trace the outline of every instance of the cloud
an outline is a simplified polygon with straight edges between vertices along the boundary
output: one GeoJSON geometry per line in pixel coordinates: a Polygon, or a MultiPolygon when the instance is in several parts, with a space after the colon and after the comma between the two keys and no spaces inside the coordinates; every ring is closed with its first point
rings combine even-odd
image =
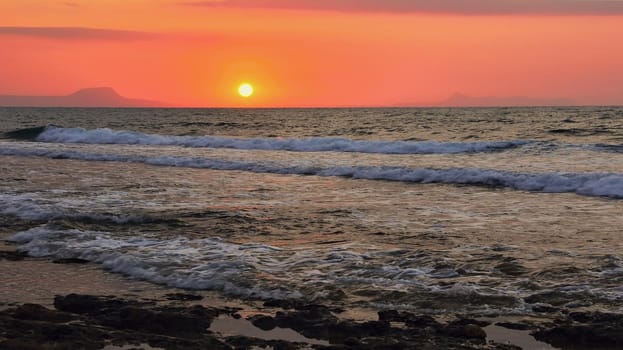
{"type": "Polygon", "coordinates": [[[391,12],[395,13],[408,12],[475,15],[526,15],[530,14],[541,15],[623,15],[623,0],[209,0],[187,2],[183,4],[194,6],[219,7],[291,9],[298,10],[319,10],[349,12],[391,12]]]}
{"type": "Polygon", "coordinates": [[[156,37],[157,35],[152,33],[133,31],[102,29],[78,27],[11,27],[7,26],[3,27],[0,26],[0,35],[26,36],[44,38],[64,40],[99,40],[122,41],[148,40],[156,37]]]}

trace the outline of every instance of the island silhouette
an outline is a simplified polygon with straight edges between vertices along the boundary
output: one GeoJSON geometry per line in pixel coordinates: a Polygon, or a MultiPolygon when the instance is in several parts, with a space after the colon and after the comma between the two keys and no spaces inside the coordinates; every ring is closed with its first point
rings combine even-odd
{"type": "MultiPolygon", "coordinates": [[[[95,87],[81,89],[71,94],[62,96],[39,96],[17,95],[0,95],[0,107],[169,107],[173,105],[164,102],[151,100],[128,98],[122,96],[110,87],[95,87]]],[[[455,93],[446,100],[432,103],[407,103],[398,104],[394,106],[429,107],[514,107],[537,106],[573,106],[577,103],[572,99],[551,99],[516,96],[505,97],[499,96],[473,97],[459,93],[455,93]]]]}
{"type": "Polygon", "coordinates": [[[17,95],[0,95],[0,106],[9,107],[164,107],[169,105],[159,101],[128,98],[124,97],[119,94],[111,87],[94,87],[90,88],[81,89],[71,94],[62,96],[39,96],[17,95]]]}

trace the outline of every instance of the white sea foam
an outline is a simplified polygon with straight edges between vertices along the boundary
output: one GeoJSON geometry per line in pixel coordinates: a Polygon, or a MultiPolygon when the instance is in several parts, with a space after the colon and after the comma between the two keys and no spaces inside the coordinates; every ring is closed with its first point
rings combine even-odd
{"type": "Polygon", "coordinates": [[[257,243],[235,244],[216,238],[194,239],[179,237],[166,239],[141,236],[122,236],[100,231],[60,230],[49,224],[15,234],[9,240],[19,245],[19,250],[35,257],[78,258],[97,263],[108,270],[151,282],[180,288],[218,290],[230,295],[269,299],[313,298],[324,284],[350,283],[345,275],[374,275],[377,282],[387,285],[411,283],[404,279],[393,279],[392,275],[385,276],[384,271],[367,266],[362,262],[371,258],[369,253],[357,253],[349,250],[349,246],[330,247],[325,250],[307,249],[284,249],[257,243]],[[318,272],[310,274],[309,270],[318,272]]]}
{"type": "Polygon", "coordinates": [[[9,240],[19,244],[19,250],[36,257],[80,258],[101,264],[105,268],[115,272],[156,283],[183,288],[219,290],[231,295],[267,298],[292,298],[301,297],[298,293],[277,288],[264,289],[256,283],[254,275],[264,269],[269,269],[272,252],[279,251],[278,248],[258,244],[252,245],[226,243],[218,239],[205,239],[193,240],[181,237],[165,240],[146,237],[116,237],[107,232],[72,230],[58,230],[48,226],[41,226],[14,235],[9,240]]]}
{"type": "Polygon", "coordinates": [[[307,248],[285,249],[257,243],[238,244],[224,241],[218,238],[192,239],[181,237],[169,238],[116,234],[108,232],[76,230],[60,230],[49,224],[14,234],[9,240],[19,245],[19,250],[35,257],[78,258],[94,262],[111,271],[151,282],[180,288],[218,290],[230,295],[265,299],[316,298],[324,292],[322,286],[341,287],[354,285],[361,286],[382,286],[384,290],[411,288],[440,291],[434,280],[439,278],[428,261],[421,267],[398,267],[397,262],[391,251],[383,251],[370,246],[358,247],[353,243],[317,248],[307,248]]]}
{"type": "Polygon", "coordinates": [[[32,194],[4,194],[0,194],[0,214],[16,216],[25,220],[47,220],[51,218],[55,215],[51,209],[47,208],[43,205],[39,204],[32,194]]]}
{"type": "Polygon", "coordinates": [[[130,131],[120,131],[104,128],[88,130],[81,128],[62,128],[49,125],[35,140],[42,142],[96,144],[127,144],[181,146],[188,147],[241,149],[248,150],[277,150],[299,152],[348,152],[394,154],[449,154],[487,152],[498,151],[521,146],[532,142],[523,140],[490,142],[473,142],[397,141],[374,141],[354,140],[343,138],[314,137],[306,138],[238,138],[207,136],[177,136],[150,134],[130,131]]]}
{"type": "MultiPolygon", "coordinates": [[[[346,289],[375,288],[382,292],[397,291],[429,292],[457,296],[507,296],[518,299],[536,292],[532,289],[524,290],[513,282],[495,287],[480,285],[467,282],[439,283],[438,279],[449,279],[457,277],[456,273],[446,273],[449,269],[435,269],[436,259],[415,259],[397,253],[405,250],[385,251],[373,246],[358,246],[354,243],[319,247],[280,248],[258,243],[233,243],[217,238],[192,239],[184,237],[163,238],[155,236],[80,230],[61,230],[50,224],[14,234],[9,240],[18,244],[18,250],[35,257],[66,258],[80,258],[98,264],[107,270],[154,283],[187,289],[216,290],[232,296],[265,299],[302,299],[313,300],[324,295],[332,288],[346,289]]],[[[562,292],[575,292],[590,289],[592,293],[620,298],[621,290],[594,288],[587,285],[569,286],[565,284],[555,290],[562,292]]],[[[611,271],[604,271],[604,277],[608,277],[611,271]]]]}
{"type": "Polygon", "coordinates": [[[84,213],[69,205],[68,201],[59,200],[44,199],[31,193],[22,193],[18,194],[12,193],[0,193],[0,215],[9,215],[17,217],[24,220],[41,221],[46,221],[58,219],[69,219],[87,221],[106,222],[110,222],[118,224],[131,223],[142,223],[150,219],[133,215],[119,215],[104,213],[84,213]]]}
{"type": "Polygon", "coordinates": [[[216,158],[192,158],[172,156],[163,156],[155,157],[132,155],[88,153],[73,151],[55,151],[43,149],[28,149],[0,148],[0,155],[23,156],[34,156],[91,161],[108,161],[142,163],[147,165],[245,171],[260,173],[303,175],[312,175],[326,177],[334,176],[358,179],[395,181],[417,183],[463,184],[507,188],[526,191],[554,193],[575,193],[580,195],[616,198],[623,198],[623,174],[613,173],[520,173],[487,169],[467,168],[434,169],[428,168],[383,167],[363,166],[331,167],[291,166],[268,163],[228,160],[216,158]]]}

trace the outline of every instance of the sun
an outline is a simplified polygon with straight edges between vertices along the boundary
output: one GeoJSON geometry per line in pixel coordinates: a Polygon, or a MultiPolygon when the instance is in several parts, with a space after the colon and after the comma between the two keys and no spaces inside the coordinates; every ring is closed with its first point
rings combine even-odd
{"type": "Polygon", "coordinates": [[[242,83],[238,88],[238,92],[240,96],[245,97],[249,97],[253,94],[254,90],[253,86],[251,84],[247,83],[242,83]]]}

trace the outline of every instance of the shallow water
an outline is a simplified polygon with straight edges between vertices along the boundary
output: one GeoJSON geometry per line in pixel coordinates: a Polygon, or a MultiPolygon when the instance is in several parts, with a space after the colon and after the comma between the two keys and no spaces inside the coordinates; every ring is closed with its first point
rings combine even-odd
{"type": "Polygon", "coordinates": [[[518,346],[523,350],[554,350],[558,348],[553,347],[546,343],[535,340],[530,334],[530,331],[526,330],[511,330],[493,324],[484,328],[487,334],[487,340],[496,342],[502,344],[510,344],[518,346]]]}
{"type": "Polygon", "coordinates": [[[211,324],[210,331],[218,333],[223,336],[235,336],[243,334],[248,337],[266,340],[281,340],[290,342],[329,346],[331,344],[327,341],[308,338],[291,329],[275,327],[274,329],[268,331],[257,328],[250,321],[243,319],[237,319],[227,316],[223,316],[215,319],[211,324]]]}
{"type": "Polygon", "coordinates": [[[0,109],[3,132],[53,123],[66,129],[49,128],[20,140],[8,138],[0,141],[0,214],[21,220],[11,241],[34,257],[78,257],[95,262],[104,269],[157,284],[207,290],[249,299],[299,299],[351,307],[404,309],[437,314],[460,312],[475,314],[531,314],[534,306],[559,301],[558,307],[620,310],[623,303],[623,251],[618,229],[623,223],[623,166],[621,108],[538,109],[221,110],[0,109]],[[501,149],[473,148],[477,142],[512,143],[501,149]],[[530,298],[550,291],[556,298],[530,298]],[[179,139],[179,135],[192,135],[195,139],[179,139]],[[239,149],[220,147],[224,142],[239,149]],[[97,131],[75,129],[111,128],[97,131]],[[340,137],[336,145],[328,138],[340,137]]]}

